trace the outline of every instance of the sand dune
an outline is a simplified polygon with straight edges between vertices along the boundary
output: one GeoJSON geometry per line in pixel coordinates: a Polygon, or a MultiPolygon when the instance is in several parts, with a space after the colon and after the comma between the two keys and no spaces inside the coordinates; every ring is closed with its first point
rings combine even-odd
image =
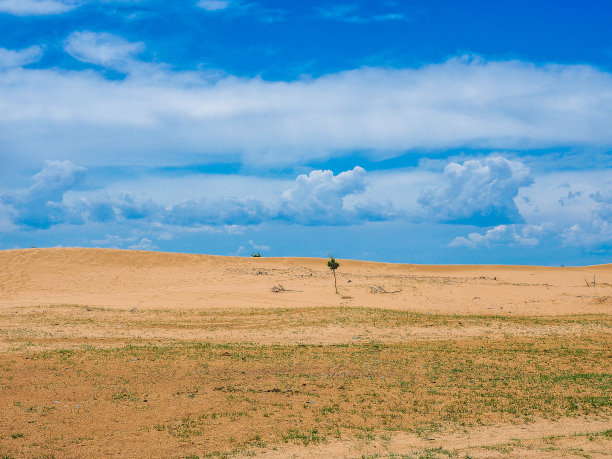
{"type": "Polygon", "coordinates": [[[249,258],[86,248],[47,248],[0,251],[0,306],[15,306],[61,304],[81,304],[125,308],[144,307],[201,309],[206,308],[248,308],[337,306],[371,307],[441,313],[551,315],[612,312],[612,265],[580,267],[491,266],[447,266],[396,264],[342,260],[338,275],[339,294],[334,293],[333,278],[323,258],[249,258]],[[273,286],[282,286],[286,291],[273,292],[273,286]]]}

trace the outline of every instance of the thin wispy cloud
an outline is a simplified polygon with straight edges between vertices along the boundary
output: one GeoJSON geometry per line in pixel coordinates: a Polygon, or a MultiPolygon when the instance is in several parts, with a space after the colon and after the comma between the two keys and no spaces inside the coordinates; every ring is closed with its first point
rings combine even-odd
{"type": "Polygon", "coordinates": [[[361,11],[359,5],[353,4],[340,4],[325,8],[319,8],[316,10],[322,17],[327,19],[351,23],[358,24],[365,24],[375,22],[398,21],[406,19],[404,14],[397,12],[391,12],[379,14],[366,14],[361,11]]]}
{"type": "Polygon", "coordinates": [[[33,46],[20,50],[12,50],[0,48],[0,70],[14,68],[19,68],[38,61],[43,56],[43,49],[39,46],[33,46]]]}
{"type": "Polygon", "coordinates": [[[260,23],[271,24],[284,20],[286,15],[286,11],[282,9],[265,7],[261,3],[237,0],[201,0],[195,5],[207,12],[215,14],[222,13],[227,17],[234,18],[248,17],[260,23]]]}
{"type": "Polygon", "coordinates": [[[218,11],[226,9],[230,4],[230,0],[200,0],[197,4],[198,7],[208,11],[218,11]]]}
{"type": "Polygon", "coordinates": [[[79,6],[82,2],[75,0],[0,0],[0,13],[6,13],[21,16],[32,16],[45,15],[56,15],[68,12],[79,6]]]}
{"type": "Polygon", "coordinates": [[[138,42],[134,43],[112,34],[84,31],[72,33],[67,39],[65,43],[65,51],[80,61],[118,70],[133,71],[133,67],[137,64],[135,57],[145,49],[144,43],[138,42]]]}

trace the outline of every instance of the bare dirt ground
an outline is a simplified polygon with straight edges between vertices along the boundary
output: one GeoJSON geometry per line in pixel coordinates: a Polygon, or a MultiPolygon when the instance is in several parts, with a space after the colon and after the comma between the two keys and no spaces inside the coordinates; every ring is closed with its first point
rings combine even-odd
{"type": "Polygon", "coordinates": [[[585,267],[460,266],[416,266],[340,260],[337,295],[334,291],[332,276],[323,259],[277,258],[240,258],[95,249],[27,249],[0,252],[0,457],[219,457],[240,456],[291,457],[610,457],[612,429],[612,265],[585,267]]]}

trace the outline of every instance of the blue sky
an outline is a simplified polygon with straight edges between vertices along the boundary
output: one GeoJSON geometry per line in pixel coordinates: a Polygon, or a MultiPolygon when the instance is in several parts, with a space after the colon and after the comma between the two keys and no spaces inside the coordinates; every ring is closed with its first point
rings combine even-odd
{"type": "Polygon", "coordinates": [[[612,6],[606,1],[461,1],[292,2],[236,0],[0,0],[0,189],[0,249],[37,246],[92,246],[249,256],[254,251],[266,256],[327,256],[410,263],[472,263],[580,265],[612,262],[612,6]]]}

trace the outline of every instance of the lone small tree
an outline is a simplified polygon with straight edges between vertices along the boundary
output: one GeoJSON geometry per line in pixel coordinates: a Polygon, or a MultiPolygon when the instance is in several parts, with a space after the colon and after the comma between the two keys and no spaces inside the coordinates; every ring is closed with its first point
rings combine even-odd
{"type": "Polygon", "coordinates": [[[334,277],[334,284],[336,293],[338,293],[337,287],[336,276],[336,271],[340,265],[330,253],[330,258],[327,263],[328,266],[333,273],[334,277]]]}

